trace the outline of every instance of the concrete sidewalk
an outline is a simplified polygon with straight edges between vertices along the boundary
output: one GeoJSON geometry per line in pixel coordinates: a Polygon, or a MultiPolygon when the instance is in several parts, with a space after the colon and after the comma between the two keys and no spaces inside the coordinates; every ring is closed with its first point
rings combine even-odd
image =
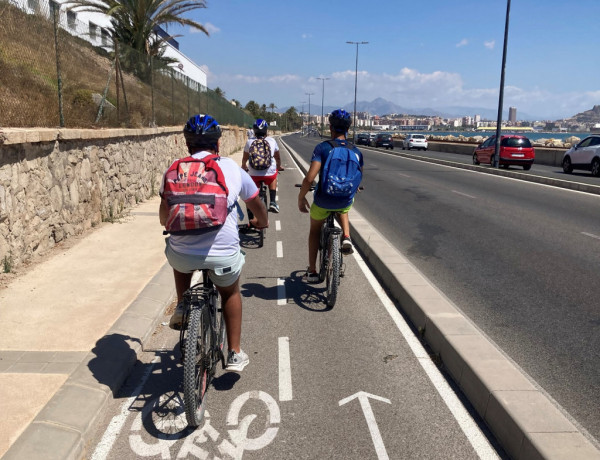
{"type": "MultiPolygon", "coordinates": [[[[164,238],[158,216],[159,198],[155,197],[130,210],[128,215],[114,223],[104,223],[71,247],[40,263],[0,292],[0,414],[0,456],[5,459],[80,459],[84,454],[87,435],[102,412],[106,401],[118,390],[137,359],[137,354],[174,297],[172,272],[164,256],[164,238]]],[[[229,156],[241,165],[242,151],[229,156]]]]}

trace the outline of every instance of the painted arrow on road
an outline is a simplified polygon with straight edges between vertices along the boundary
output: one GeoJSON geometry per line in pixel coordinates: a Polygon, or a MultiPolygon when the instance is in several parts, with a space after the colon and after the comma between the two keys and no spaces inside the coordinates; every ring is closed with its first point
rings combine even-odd
{"type": "Polygon", "coordinates": [[[378,459],[383,460],[389,460],[388,456],[376,422],[375,417],[369,402],[369,398],[391,404],[391,400],[361,391],[339,401],[339,406],[341,406],[356,398],[360,403],[362,409],[374,444],[378,459]]]}

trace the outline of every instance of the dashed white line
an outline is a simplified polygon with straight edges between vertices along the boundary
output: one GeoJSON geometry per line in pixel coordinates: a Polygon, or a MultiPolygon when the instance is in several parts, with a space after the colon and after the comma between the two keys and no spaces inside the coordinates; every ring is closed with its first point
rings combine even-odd
{"type": "Polygon", "coordinates": [[[600,236],[585,232],[581,232],[583,235],[600,240],[600,236]]]}
{"type": "Polygon", "coordinates": [[[285,289],[285,279],[280,277],[277,281],[277,298],[278,296],[277,304],[280,305],[284,305],[287,303],[287,299],[285,289]]]}
{"type": "Polygon", "coordinates": [[[276,246],[277,256],[278,258],[282,258],[283,256],[283,248],[282,243],[281,241],[277,241],[276,246]]]}
{"type": "Polygon", "coordinates": [[[394,322],[406,340],[409,346],[454,417],[479,457],[486,460],[498,460],[498,456],[471,416],[462,404],[453,390],[434,364],[422,345],[415,336],[410,327],[403,318],[360,256],[355,251],[354,255],[359,266],[394,322]]]}
{"type": "Polygon", "coordinates": [[[475,199],[476,199],[476,197],[465,193],[463,192],[458,191],[454,190],[451,190],[453,193],[470,198],[475,199]]]}
{"type": "Polygon", "coordinates": [[[281,221],[279,220],[278,219],[275,223],[276,232],[277,231],[281,231],[281,221]]]}
{"type": "Polygon", "coordinates": [[[279,401],[291,401],[293,396],[292,390],[291,367],[289,344],[289,337],[279,337],[278,341],[279,345],[279,401]]]}

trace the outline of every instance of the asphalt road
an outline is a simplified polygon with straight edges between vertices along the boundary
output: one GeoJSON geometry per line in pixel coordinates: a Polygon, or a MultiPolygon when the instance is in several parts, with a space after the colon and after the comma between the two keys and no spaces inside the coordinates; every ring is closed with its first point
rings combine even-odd
{"type": "MultiPolygon", "coordinates": [[[[579,423],[596,439],[600,439],[600,384],[600,323],[598,269],[600,265],[600,197],[537,184],[407,159],[370,148],[362,148],[365,155],[364,191],[355,202],[356,209],[367,218],[420,270],[579,423]]],[[[318,139],[289,136],[284,140],[307,161],[318,139]]],[[[570,178],[557,168],[535,165],[529,173],[555,175],[564,180],[570,178]]],[[[470,162],[469,157],[438,152],[411,152],[420,155],[470,162]]],[[[584,177],[592,182],[598,178],[584,177]]]]}
{"type": "Polygon", "coordinates": [[[281,214],[271,214],[264,248],[257,248],[251,234],[244,236],[241,242],[247,253],[241,280],[244,309],[242,348],[249,354],[250,363],[241,375],[219,371],[207,398],[208,415],[202,428],[194,431],[186,428],[181,397],[182,370],[177,345],[178,333],[163,325],[158,328],[132,374],[111,403],[88,450],[91,458],[292,458],[362,459],[367,458],[445,459],[506,458],[488,440],[479,421],[470,417],[452,388],[435,367],[408,326],[399,327],[397,310],[369,280],[360,266],[364,264],[358,256],[344,257],[345,273],[336,305],[333,309],[325,308],[324,285],[306,285],[300,280],[306,265],[308,216],[297,211],[297,184],[302,179],[284,149],[283,162],[286,167],[279,184],[281,214]]]}

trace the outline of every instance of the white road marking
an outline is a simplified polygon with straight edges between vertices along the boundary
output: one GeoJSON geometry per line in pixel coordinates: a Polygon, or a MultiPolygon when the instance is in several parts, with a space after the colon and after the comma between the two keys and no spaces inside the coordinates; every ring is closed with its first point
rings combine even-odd
{"type": "Polygon", "coordinates": [[[256,418],[256,414],[246,415],[240,422],[239,418],[241,409],[246,402],[251,399],[261,400],[267,407],[269,414],[266,425],[279,424],[281,420],[279,406],[272,396],[265,392],[261,391],[252,391],[241,394],[233,401],[229,409],[226,420],[226,425],[234,427],[239,425],[239,429],[229,429],[228,432],[233,443],[238,450],[259,450],[271,443],[277,434],[279,427],[268,427],[261,436],[254,438],[248,438],[247,435],[249,424],[256,418]]]}
{"type": "Polygon", "coordinates": [[[584,235],[592,238],[599,239],[600,241],[600,236],[585,232],[580,232],[584,235]]]}
{"type": "Polygon", "coordinates": [[[279,337],[278,341],[279,345],[279,401],[291,401],[293,397],[291,371],[291,365],[289,343],[289,337],[279,337]]]}
{"type": "Polygon", "coordinates": [[[359,266],[399,330],[402,334],[424,370],[465,434],[470,443],[481,459],[498,460],[498,456],[471,416],[462,404],[453,390],[432,361],[422,345],[413,333],[410,327],[403,318],[367,266],[363,259],[355,251],[354,256],[359,266]]]}
{"type": "Polygon", "coordinates": [[[278,219],[275,223],[276,231],[281,231],[281,221],[279,220],[278,219]]]}
{"type": "Polygon", "coordinates": [[[283,250],[282,243],[281,241],[277,241],[276,245],[277,255],[278,258],[282,258],[283,256],[283,250]]]}
{"type": "Polygon", "coordinates": [[[407,174],[396,172],[396,174],[403,177],[410,178],[411,176],[407,174]]]}
{"type": "Polygon", "coordinates": [[[107,458],[127,418],[131,413],[131,406],[139,396],[154,368],[156,363],[160,360],[160,356],[156,356],[146,370],[143,375],[138,386],[134,390],[133,395],[129,398],[121,405],[120,412],[112,418],[100,441],[97,445],[90,460],[103,460],[107,458]]]}
{"type": "Polygon", "coordinates": [[[341,406],[354,399],[358,399],[364,414],[372,439],[378,459],[383,460],[388,460],[389,458],[379,430],[375,418],[373,411],[369,402],[369,397],[390,404],[392,403],[389,399],[374,395],[361,391],[343,399],[338,402],[339,406],[341,406]]]}
{"type": "Polygon", "coordinates": [[[476,199],[476,197],[465,193],[454,190],[451,190],[453,193],[470,198],[475,199],[476,199]]]}
{"type": "Polygon", "coordinates": [[[285,288],[285,279],[280,277],[277,281],[277,298],[278,296],[277,304],[279,305],[283,305],[287,304],[287,300],[285,288]]]}

